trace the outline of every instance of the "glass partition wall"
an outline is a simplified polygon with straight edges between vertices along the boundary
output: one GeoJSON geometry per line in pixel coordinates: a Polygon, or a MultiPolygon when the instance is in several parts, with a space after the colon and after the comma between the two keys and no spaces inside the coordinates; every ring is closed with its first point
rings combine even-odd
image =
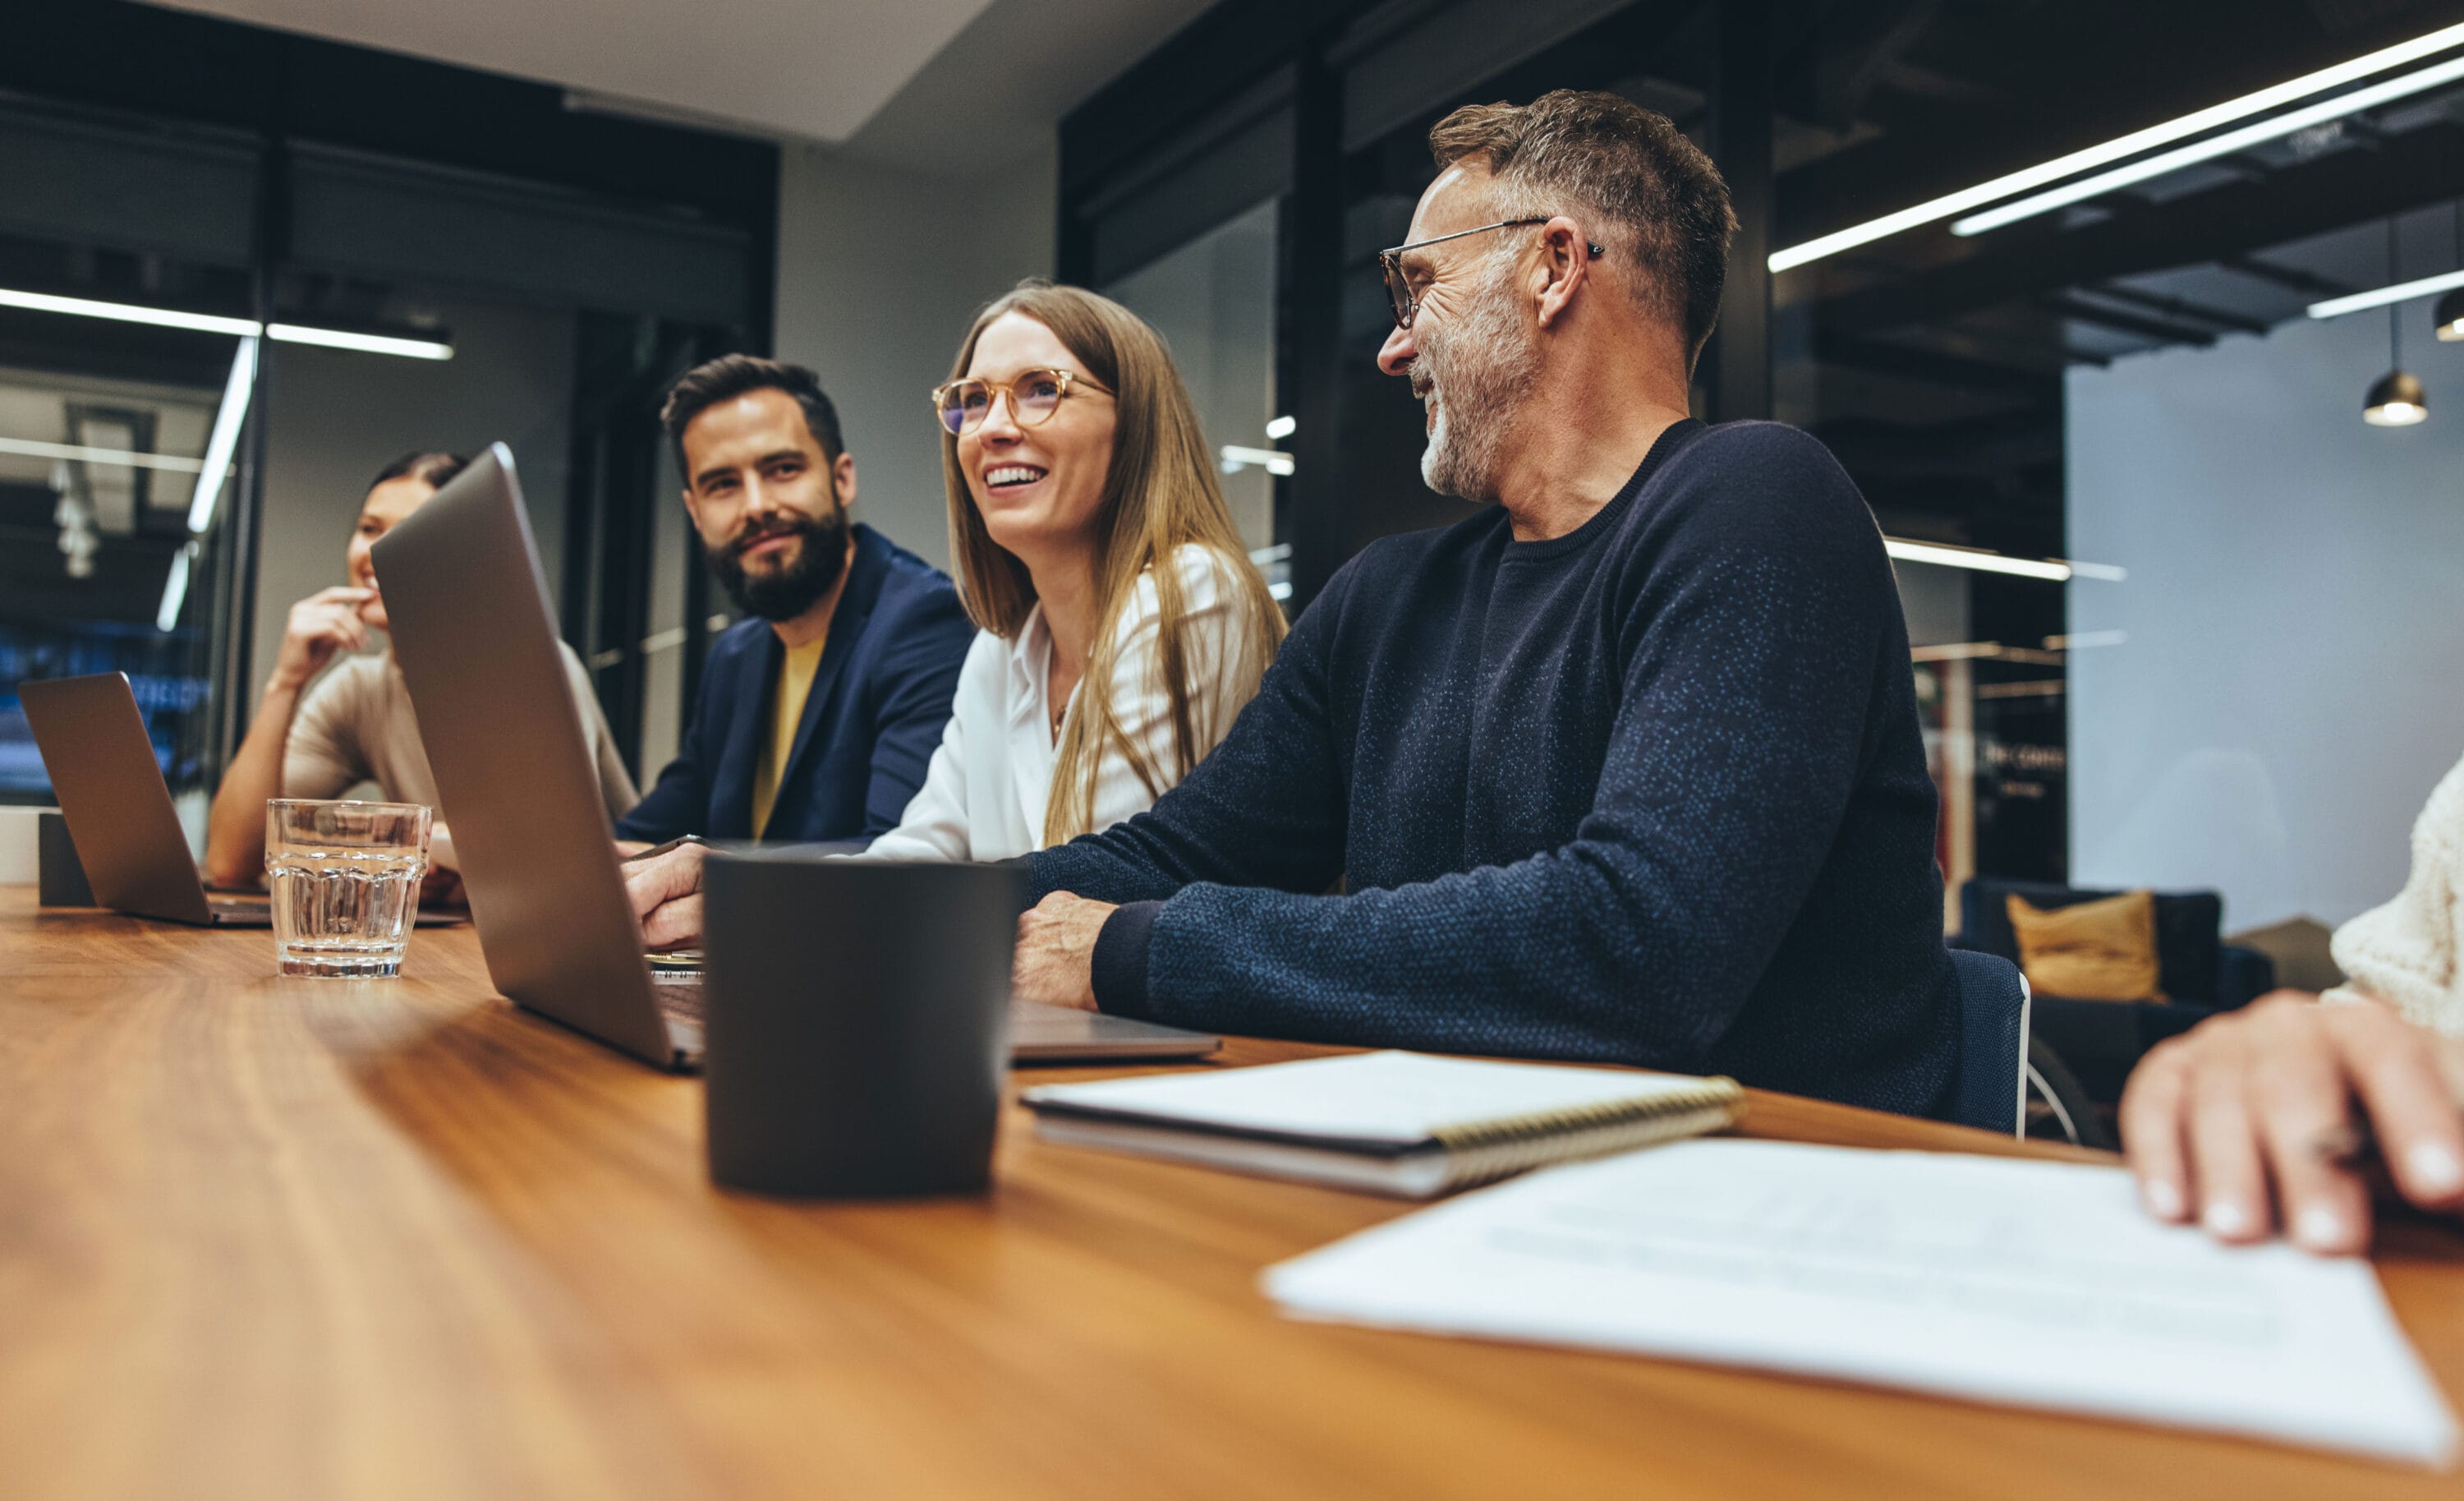
{"type": "Polygon", "coordinates": [[[254,709],[294,601],[341,582],[356,510],[379,467],[407,452],[509,444],[519,467],[543,571],[568,641],[589,664],[619,745],[640,774],[671,755],[715,617],[654,418],[658,392],[690,363],[728,349],[766,351],[778,161],[775,146],[570,111],[557,90],[168,11],[127,7],[128,69],[106,76],[44,65],[44,48],[74,46],[76,28],[35,27],[0,69],[0,802],[49,803],[50,791],[14,693],[22,679],[118,670],[130,675],[168,780],[191,820],[254,709]]]}
{"type": "Polygon", "coordinates": [[[1234,521],[1280,598],[1288,594],[1288,549],[1281,524],[1286,491],[1279,481],[1293,473],[1293,459],[1280,445],[1294,432],[1295,423],[1278,408],[1275,348],[1278,200],[1269,200],[1237,215],[1101,289],[1153,324],[1166,338],[1219,461],[1221,485],[1234,521]]]}
{"type": "MultiPolygon", "coordinates": [[[[1190,281],[1221,228],[1264,199],[1276,204],[1275,411],[1290,419],[1276,525],[1299,607],[1344,559],[1378,535],[1459,520],[1466,509],[1419,486],[1420,413],[1372,360],[1390,327],[1374,253],[1399,241],[1432,168],[1425,133],[1450,108],[1569,88],[1612,90],[1670,117],[1719,162],[1745,220],[1716,336],[1698,373],[1695,413],[1711,421],[1775,416],[1818,435],[1863,491],[1898,569],[1943,808],[1942,859],[1948,876],[2147,882],[2169,872],[2138,854],[2165,770],[2124,763],[2177,669],[2146,621],[2222,609],[2223,581],[2269,543],[2215,515],[2215,534],[2159,545],[2144,516],[2195,511],[2147,481],[2168,462],[2142,437],[2108,442],[2118,413],[2178,430],[2197,383],[2163,384],[2167,412],[2130,407],[2141,372],[2245,344],[2291,353],[2320,299],[2464,265],[2464,242],[2443,216],[2464,188],[2454,42],[2428,47],[2438,8],[2196,0],[2154,9],[2109,0],[2057,6],[1792,6],[1762,0],[1661,5],[1602,0],[1443,0],[1415,5],[1226,0],[1063,122],[1063,276],[1162,301],[1139,278],[1190,281]],[[2166,587],[2184,549],[2204,553],[2194,590],[2166,587]],[[2102,768],[2082,811],[2076,750],[2085,744],[2102,768]],[[2230,118],[2193,115],[2308,77],[2230,118]],[[2110,710],[2074,701],[2084,681],[2110,710]]],[[[2464,342],[2432,342],[2430,289],[2408,303],[2399,342],[2348,339],[2353,432],[2371,379],[2431,369],[2464,342]]],[[[2280,462],[2317,496],[2397,482],[2400,451],[2432,415],[2341,473],[2280,462]]],[[[2207,673],[2234,690],[2190,695],[2252,703],[2267,692],[2233,657],[2207,673]]],[[[2226,509],[2249,482],[2201,472],[2181,480],[2226,509]]],[[[2246,727],[2191,748],[2241,767],[2246,727]]],[[[2282,840],[2229,830],[2216,847],[2282,840]]]]}
{"type": "MultiPolygon", "coordinates": [[[[27,679],[119,671],[128,675],[166,778],[176,790],[195,786],[213,761],[218,738],[213,683],[232,659],[234,576],[249,519],[249,420],[261,343],[237,319],[187,328],[96,315],[97,307],[30,289],[61,285],[75,270],[90,294],[144,284],[204,293],[246,287],[244,272],[23,235],[0,235],[0,802],[49,803],[51,791],[15,691],[27,679]]],[[[193,820],[202,809],[188,799],[182,810],[193,820]]]]}

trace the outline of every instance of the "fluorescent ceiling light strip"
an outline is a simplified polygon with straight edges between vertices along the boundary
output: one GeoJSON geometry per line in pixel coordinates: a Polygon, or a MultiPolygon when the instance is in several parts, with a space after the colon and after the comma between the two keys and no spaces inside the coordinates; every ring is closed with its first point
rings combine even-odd
{"type": "Polygon", "coordinates": [[[277,322],[266,326],[266,337],[278,342],[436,361],[452,360],[454,352],[452,345],[442,342],[311,327],[277,322]]]}
{"type": "Polygon", "coordinates": [[[190,532],[201,537],[210,528],[214,507],[230,469],[250,403],[255,372],[258,340],[253,336],[240,339],[203,460],[201,475],[194,492],[187,523],[190,532]]]}
{"type": "Polygon", "coordinates": [[[178,549],[171,559],[164,591],[158,609],[156,624],[157,631],[167,632],[174,629],[187,590],[194,542],[178,549]]]}
{"type": "Polygon", "coordinates": [[[256,320],[11,290],[0,289],[0,306],[226,335],[253,336],[260,332],[256,320]]]}
{"type": "Polygon", "coordinates": [[[1885,538],[1886,554],[1900,561],[1963,568],[2062,582],[2071,578],[2074,570],[2068,563],[2013,558],[1986,551],[1885,538]]]}
{"type": "Polygon", "coordinates": [[[2187,115],[1771,254],[1767,264],[1773,274],[1908,230],[1942,220],[2188,138],[2463,44],[2464,24],[2459,24],[2187,115]]]}
{"type": "Polygon", "coordinates": [[[444,342],[281,323],[266,325],[253,320],[0,288],[0,306],[246,338],[262,336],[288,342],[440,361],[453,358],[453,346],[444,342]]]}
{"type": "Polygon", "coordinates": [[[22,439],[0,438],[0,454],[12,454],[39,458],[132,467],[192,474],[202,472],[202,460],[176,455],[96,448],[22,439]]]}
{"type": "Polygon", "coordinates": [[[2431,295],[2464,286],[2464,269],[2324,300],[2310,305],[2306,311],[2313,320],[2331,319],[2343,315],[2431,295]]]}
{"type": "Polygon", "coordinates": [[[2464,77],[2464,58],[2457,59],[2280,115],[2038,194],[1953,222],[1953,234],[1977,234],[2286,136],[2464,77]]]}

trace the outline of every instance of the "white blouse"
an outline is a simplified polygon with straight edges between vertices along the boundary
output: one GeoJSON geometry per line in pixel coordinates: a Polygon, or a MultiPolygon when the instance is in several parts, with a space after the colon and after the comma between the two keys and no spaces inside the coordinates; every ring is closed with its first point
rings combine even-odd
{"type": "MultiPolygon", "coordinates": [[[[962,667],[943,739],[931,761],[925,784],[905,810],[899,827],[875,838],[864,854],[876,858],[991,862],[1040,850],[1057,755],[1048,690],[1051,640],[1039,604],[1014,641],[979,631],[962,667]]],[[[1185,604],[1185,658],[1199,758],[1220,742],[1253,689],[1265,664],[1251,662],[1244,610],[1229,567],[1209,549],[1192,542],[1176,555],[1185,604]]],[[[1156,588],[1151,576],[1141,578],[1114,630],[1120,647],[1109,690],[1114,714],[1168,786],[1177,775],[1170,699],[1161,678],[1158,647],[1160,626],[1156,588]]],[[[1100,830],[1150,807],[1161,787],[1152,794],[1117,745],[1102,758],[1092,806],[1092,828],[1100,830]]],[[[1072,706],[1089,688],[1083,679],[1071,695],[1072,706]]]]}

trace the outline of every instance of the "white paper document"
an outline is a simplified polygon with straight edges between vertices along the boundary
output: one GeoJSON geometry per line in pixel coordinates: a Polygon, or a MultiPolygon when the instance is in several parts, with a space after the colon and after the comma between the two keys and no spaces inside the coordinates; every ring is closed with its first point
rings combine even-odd
{"type": "Polygon", "coordinates": [[[2449,1406],[2395,1321],[2365,1261],[2320,1259],[2280,1244],[2235,1249],[2146,1218],[2121,1168],[1715,1138],[1551,1170],[1427,1209],[1266,1270],[1265,1291],[1297,1316],[1439,1333],[1573,1345],[1872,1382],[1958,1397],[2236,1433],[2442,1467],[2453,1461],[2457,1432],[2449,1406]]]}

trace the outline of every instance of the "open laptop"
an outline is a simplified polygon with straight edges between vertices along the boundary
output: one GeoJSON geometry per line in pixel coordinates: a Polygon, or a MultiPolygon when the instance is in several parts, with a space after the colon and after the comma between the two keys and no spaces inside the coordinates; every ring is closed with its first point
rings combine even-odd
{"type": "Polygon", "coordinates": [[[95,901],[121,913],[189,924],[270,927],[270,900],[263,896],[208,894],[201,881],[128,679],[121,673],[19,683],[17,691],[95,901]]]}
{"type": "MultiPolygon", "coordinates": [[[[128,680],[121,673],[63,679],[21,681],[20,699],[96,903],[126,914],[189,924],[266,928],[272,926],[271,899],[263,894],[209,894],[202,884],[128,680]]],[[[459,913],[422,911],[416,920],[424,927],[460,922],[459,913]]]]}
{"type": "MultiPolygon", "coordinates": [[[[393,644],[451,828],[464,883],[493,983],[509,999],[660,1068],[691,1069],[701,1053],[699,968],[650,963],[626,892],[583,725],[559,652],[547,590],[508,449],[496,443],[374,545],[373,559],[390,618],[393,644]]],[[[1215,1049],[1218,1038],[1097,1013],[1013,1003],[1010,1032],[1014,1059],[1055,1062],[1198,1056],[1215,1049]]]]}

